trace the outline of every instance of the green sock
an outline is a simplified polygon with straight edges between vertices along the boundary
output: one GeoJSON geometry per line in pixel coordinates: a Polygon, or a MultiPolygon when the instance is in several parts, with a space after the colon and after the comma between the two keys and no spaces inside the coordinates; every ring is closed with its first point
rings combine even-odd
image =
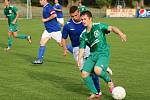
{"type": "Polygon", "coordinates": [[[23,39],[27,39],[27,36],[29,35],[21,34],[17,34],[16,38],[23,39]]]}
{"type": "Polygon", "coordinates": [[[104,81],[108,83],[108,82],[112,81],[111,80],[109,76],[106,71],[102,70],[101,74],[100,75],[101,78],[105,80],[104,81]]]}
{"type": "Polygon", "coordinates": [[[12,37],[8,37],[8,47],[11,48],[12,47],[13,39],[12,37]]]}
{"type": "Polygon", "coordinates": [[[97,92],[96,88],[95,87],[91,76],[89,74],[89,76],[83,79],[85,81],[86,85],[90,90],[92,93],[96,94],[97,92]]]}

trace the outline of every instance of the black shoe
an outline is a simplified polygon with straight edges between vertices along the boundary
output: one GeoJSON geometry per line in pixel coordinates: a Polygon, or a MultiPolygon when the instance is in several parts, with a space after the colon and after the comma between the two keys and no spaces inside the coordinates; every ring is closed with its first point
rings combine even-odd
{"type": "Polygon", "coordinates": [[[32,63],[35,64],[42,64],[43,62],[43,61],[38,59],[38,60],[33,61],[32,63]]]}

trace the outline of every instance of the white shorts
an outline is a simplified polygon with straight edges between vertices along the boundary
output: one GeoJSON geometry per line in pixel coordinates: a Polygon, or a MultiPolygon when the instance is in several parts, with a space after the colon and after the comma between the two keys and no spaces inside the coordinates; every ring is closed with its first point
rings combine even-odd
{"type": "Polygon", "coordinates": [[[62,24],[64,24],[64,18],[57,18],[57,21],[62,24]]]}
{"type": "MultiPolygon", "coordinates": [[[[82,63],[83,66],[85,59],[89,56],[90,52],[90,49],[87,45],[86,48],[85,47],[83,58],[81,63],[82,63]]],[[[80,47],[73,47],[73,55],[76,62],[78,61],[79,48],[80,47]]],[[[81,67],[80,71],[82,69],[81,67]]]]}
{"type": "Polygon", "coordinates": [[[43,35],[42,33],[41,39],[47,38],[51,39],[52,38],[58,42],[59,44],[61,42],[61,38],[62,36],[61,31],[53,32],[50,33],[46,30],[44,30],[43,35]]]}

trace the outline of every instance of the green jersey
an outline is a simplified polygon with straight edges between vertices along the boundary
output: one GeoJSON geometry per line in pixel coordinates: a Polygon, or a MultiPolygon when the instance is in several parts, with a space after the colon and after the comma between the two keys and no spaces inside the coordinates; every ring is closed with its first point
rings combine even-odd
{"type": "Polygon", "coordinates": [[[86,6],[82,5],[83,6],[78,6],[79,11],[82,13],[82,12],[87,10],[86,6]]]}
{"type": "Polygon", "coordinates": [[[102,51],[104,51],[110,49],[107,47],[109,47],[107,43],[105,34],[108,29],[108,25],[101,23],[94,23],[93,22],[92,27],[90,32],[87,32],[87,28],[85,28],[85,29],[80,36],[80,46],[78,47],[83,48],[85,48],[87,44],[90,48],[91,53],[92,52],[99,51],[97,52],[102,51]]]}
{"type": "Polygon", "coordinates": [[[14,6],[6,6],[8,7],[4,8],[4,13],[5,15],[8,19],[9,26],[11,24],[16,17],[17,13],[17,8],[14,6]]]}

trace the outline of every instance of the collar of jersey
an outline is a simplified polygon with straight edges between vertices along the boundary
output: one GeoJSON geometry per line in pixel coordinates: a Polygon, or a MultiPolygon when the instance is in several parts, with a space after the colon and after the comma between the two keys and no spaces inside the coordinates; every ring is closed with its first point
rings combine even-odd
{"type": "Polygon", "coordinates": [[[45,7],[50,3],[48,3],[43,6],[44,7],[45,7]]]}
{"type": "Polygon", "coordinates": [[[75,22],[72,18],[71,20],[76,24],[79,24],[83,22],[79,21],[81,22],[75,22]]]}

